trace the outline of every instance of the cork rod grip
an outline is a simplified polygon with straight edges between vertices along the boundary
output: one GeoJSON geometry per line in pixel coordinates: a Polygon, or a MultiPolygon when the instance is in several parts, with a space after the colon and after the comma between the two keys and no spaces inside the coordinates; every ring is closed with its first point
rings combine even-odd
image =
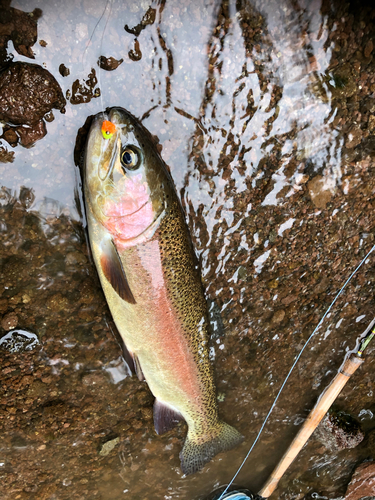
{"type": "Polygon", "coordinates": [[[300,429],[293,441],[266,483],[259,492],[259,495],[264,498],[268,498],[276,488],[280,479],[298,454],[318,425],[349,379],[352,374],[354,373],[364,360],[356,355],[353,355],[344,362],[336,376],[328,387],[324,391],[319,398],[316,404],[309,414],[306,420],[300,429]]]}

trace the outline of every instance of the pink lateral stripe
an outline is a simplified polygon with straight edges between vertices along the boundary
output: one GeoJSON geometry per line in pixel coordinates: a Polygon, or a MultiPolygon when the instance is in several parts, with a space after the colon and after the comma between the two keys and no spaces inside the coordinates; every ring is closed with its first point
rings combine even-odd
{"type": "Polygon", "coordinates": [[[171,302],[168,297],[166,285],[161,263],[159,244],[158,240],[153,240],[144,245],[138,247],[137,252],[139,256],[143,267],[151,278],[151,283],[152,291],[146,291],[148,296],[152,295],[152,301],[156,303],[156,319],[155,323],[158,328],[158,344],[163,346],[163,351],[162,357],[169,368],[171,378],[174,378],[178,387],[182,388],[192,402],[197,401],[200,397],[200,386],[197,374],[197,368],[192,355],[188,347],[186,337],[179,319],[177,317],[171,302]]]}

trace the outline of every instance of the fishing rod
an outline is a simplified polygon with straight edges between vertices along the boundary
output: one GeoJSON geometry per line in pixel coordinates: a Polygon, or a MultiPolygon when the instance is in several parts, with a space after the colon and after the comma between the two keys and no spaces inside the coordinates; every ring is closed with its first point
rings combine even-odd
{"type": "Polygon", "coordinates": [[[361,337],[355,350],[348,353],[344,361],[340,367],[335,377],[319,397],[317,402],[285,453],[258,494],[253,494],[249,489],[232,487],[233,489],[222,487],[218,490],[216,490],[205,500],[260,500],[269,498],[276,488],[281,478],[297,456],[342,390],[350,378],[364,361],[364,352],[375,335],[375,317],[361,337]]]}

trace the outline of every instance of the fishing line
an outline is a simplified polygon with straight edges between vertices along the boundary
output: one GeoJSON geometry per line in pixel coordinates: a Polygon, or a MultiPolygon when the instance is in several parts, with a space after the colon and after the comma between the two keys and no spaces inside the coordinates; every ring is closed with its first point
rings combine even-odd
{"type": "MultiPolygon", "coordinates": [[[[112,2],[111,0],[107,0],[107,3],[104,10],[101,18],[103,17],[109,3],[109,11],[104,28],[101,39],[100,49],[100,53],[102,53],[103,44],[104,36],[111,14],[112,8],[112,2]]],[[[103,97],[101,81],[101,69],[102,69],[99,64],[98,73],[98,80],[100,92],[100,96],[101,108],[103,116],[103,119],[105,119],[104,112],[104,108],[103,97]]]]}
{"type": "MultiPolygon", "coordinates": [[[[101,38],[100,49],[100,53],[102,52],[103,44],[104,37],[109,20],[111,15],[112,7],[112,0],[107,0],[103,11],[95,26],[89,39],[87,42],[85,49],[82,56],[82,66],[83,64],[84,58],[89,46],[91,43],[94,35],[100,23],[104,16],[109,4],[109,11],[101,38]]],[[[101,108],[103,115],[104,120],[104,109],[102,92],[100,67],[99,65],[98,74],[98,80],[100,92],[100,96],[101,108]]]]}
{"type": "MultiPolygon", "coordinates": [[[[87,42],[85,49],[82,56],[82,64],[84,59],[84,58],[90,44],[97,28],[101,21],[104,15],[108,5],[111,1],[112,0],[107,0],[107,2],[101,16],[100,17],[96,24],[88,41],[87,42]]],[[[107,22],[106,24],[105,28],[107,26],[107,22]]],[[[108,23],[108,20],[107,21],[108,23]]]]}
{"type": "Polygon", "coordinates": [[[238,469],[233,477],[222,493],[218,500],[221,500],[231,486],[246,462],[259,439],[268,420],[279,398],[279,397],[295,367],[305,349],[323,322],[337,300],[353,277],[374,250],[375,248],[375,244],[346,281],[330,305],[314,330],[309,337],[296,358],[281,386],[261,427],[252,445],[238,469]]]}

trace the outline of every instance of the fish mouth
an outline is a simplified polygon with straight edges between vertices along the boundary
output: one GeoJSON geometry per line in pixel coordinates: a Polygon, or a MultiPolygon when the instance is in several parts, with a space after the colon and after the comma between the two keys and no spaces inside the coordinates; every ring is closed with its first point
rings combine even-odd
{"type": "MultiPolygon", "coordinates": [[[[145,209],[148,205],[152,208],[152,201],[148,198],[142,205],[132,212],[123,212],[118,214],[112,213],[107,213],[109,212],[105,210],[105,202],[103,205],[101,209],[102,212],[105,217],[113,219],[119,219],[125,217],[125,218],[135,216],[145,209]]],[[[103,198],[105,197],[102,194],[103,198]]]]}
{"type": "Polygon", "coordinates": [[[143,209],[147,206],[145,205],[151,204],[152,206],[152,202],[149,200],[148,200],[136,210],[133,212],[129,213],[125,213],[124,212],[123,217],[127,217],[132,216],[138,213],[143,209]]]}

